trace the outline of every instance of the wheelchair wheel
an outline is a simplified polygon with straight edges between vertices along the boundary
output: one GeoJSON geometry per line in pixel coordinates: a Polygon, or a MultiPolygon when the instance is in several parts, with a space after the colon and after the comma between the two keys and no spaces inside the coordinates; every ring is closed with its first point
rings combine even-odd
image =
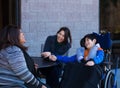
{"type": "MultiPolygon", "coordinates": [[[[114,82],[114,76],[115,76],[111,70],[107,72],[104,85],[104,88],[113,88],[114,82]]],[[[115,87],[117,88],[117,86],[115,87]]],[[[116,85],[117,85],[117,84],[116,83],[116,85]]]]}
{"type": "Polygon", "coordinates": [[[97,88],[100,88],[100,85],[98,83],[97,88]]]}

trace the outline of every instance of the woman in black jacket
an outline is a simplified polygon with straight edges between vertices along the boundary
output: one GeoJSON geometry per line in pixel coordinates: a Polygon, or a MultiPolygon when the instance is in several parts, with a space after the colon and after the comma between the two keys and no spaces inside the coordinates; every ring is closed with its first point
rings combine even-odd
{"type": "MultiPolygon", "coordinates": [[[[62,27],[57,33],[56,35],[48,36],[45,43],[43,53],[41,55],[45,58],[49,58],[49,55],[53,54],[54,55],[63,55],[68,52],[68,51],[71,47],[72,40],[71,38],[71,34],[69,28],[65,27],[62,27]]],[[[59,63],[57,66],[47,67],[49,68],[40,69],[40,70],[46,77],[46,83],[52,88],[57,88],[57,87],[59,84],[59,79],[62,69],[62,67],[59,63]]]]}

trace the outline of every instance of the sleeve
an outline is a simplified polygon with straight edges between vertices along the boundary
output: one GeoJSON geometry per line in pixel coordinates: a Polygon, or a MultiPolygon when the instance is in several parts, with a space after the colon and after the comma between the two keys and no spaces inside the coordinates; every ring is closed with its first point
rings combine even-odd
{"type": "Polygon", "coordinates": [[[76,56],[77,55],[70,56],[72,57],[64,56],[59,56],[61,55],[57,56],[57,61],[64,62],[65,63],[72,62],[76,62],[77,61],[76,56]]]}
{"type": "Polygon", "coordinates": [[[96,64],[100,64],[104,59],[104,51],[101,49],[97,51],[97,54],[95,58],[93,58],[93,59],[95,63],[96,64]]]}
{"type": "Polygon", "coordinates": [[[51,36],[48,36],[45,42],[44,47],[44,51],[43,49],[44,53],[46,51],[50,51],[51,43],[52,43],[51,40],[51,36]]]}
{"type": "Polygon", "coordinates": [[[39,87],[37,86],[41,87],[42,85],[42,83],[36,79],[32,73],[28,70],[25,60],[24,56],[21,50],[17,47],[12,47],[12,48],[8,50],[8,61],[11,67],[11,68],[16,75],[22,80],[27,83],[29,83],[35,86],[35,87],[39,87]]]}
{"type": "Polygon", "coordinates": [[[77,61],[80,62],[84,57],[84,49],[85,51],[84,47],[81,47],[76,50],[77,57],[77,61]]]}

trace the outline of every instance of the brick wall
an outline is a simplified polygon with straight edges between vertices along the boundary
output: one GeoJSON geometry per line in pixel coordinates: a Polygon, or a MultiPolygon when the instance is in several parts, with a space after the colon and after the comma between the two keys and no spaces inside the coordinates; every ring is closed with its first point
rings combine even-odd
{"type": "Polygon", "coordinates": [[[29,48],[28,53],[32,56],[40,56],[41,46],[41,44],[45,42],[47,36],[56,34],[60,27],[65,26],[69,27],[71,31],[73,41],[72,46],[72,47],[70,50],[69,55],[73,55],[78,47],[79,47],[79,42],[80,40],[85,34],[93,32],[98,32],[99,28],[99,0],[21,0],[21,12],[22,24],[21,22],[22,29],[25,34],[26,42],[27,40],[26,45],[30,47],[29,48]]]}

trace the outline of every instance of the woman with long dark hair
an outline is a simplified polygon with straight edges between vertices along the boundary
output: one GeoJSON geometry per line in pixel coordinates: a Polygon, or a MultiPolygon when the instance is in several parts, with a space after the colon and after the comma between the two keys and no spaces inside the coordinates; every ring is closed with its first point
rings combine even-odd
{"type": "Polygon", "coordinates": [[[32,88],[48,88],[45,86],[37,79],[36,72],[34,65],[34,63],[28,54],[26,53],[27,47],[26,47],[23,45],[25,42],[24,34],[23,33],[20,29],[20,28],[14,25],[9,25],[4,28],[5,29],[0,30],[0,88],[2,87],[3,88],[26,88],[25,84],[26,85],[28,84],[32,86],[34,87],[32,88]]]}

